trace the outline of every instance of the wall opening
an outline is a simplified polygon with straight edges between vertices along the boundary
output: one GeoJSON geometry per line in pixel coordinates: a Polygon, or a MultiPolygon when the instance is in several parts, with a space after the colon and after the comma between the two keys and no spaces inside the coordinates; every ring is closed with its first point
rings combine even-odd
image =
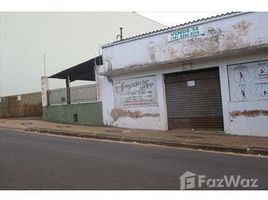
{"type": "Polygon", "coordinates": [[[164,75],[165,79],[166,96],[168,119],[168,125],[169,129],[208,129],[223,130],[223,121],[222,104],[220,84],[219,71],[218,67],[212,68],[192,71],[173,73],[164,75]]]}
{"type": "Polygon", "coordinates": [[[73,121],[74,123],[78,122],[78,114],[74,114],[73,117],[73,121]]]}

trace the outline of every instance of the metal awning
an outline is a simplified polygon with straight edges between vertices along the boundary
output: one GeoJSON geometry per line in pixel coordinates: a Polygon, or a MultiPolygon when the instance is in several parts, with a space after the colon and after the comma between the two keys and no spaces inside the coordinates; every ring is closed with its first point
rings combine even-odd
{"type": "Polygon", "coordinates": [[[97,56],[99,57],[96,57],[87,61],[72,67],[62,71],[51,76],[48,78],[64,79],[68,79],[68,76],[70,82],[78,80],[93,81],[95,81],[95,71],[94,69],[95,65],[102,65],[103,63],[102,56],[97,56]]]}

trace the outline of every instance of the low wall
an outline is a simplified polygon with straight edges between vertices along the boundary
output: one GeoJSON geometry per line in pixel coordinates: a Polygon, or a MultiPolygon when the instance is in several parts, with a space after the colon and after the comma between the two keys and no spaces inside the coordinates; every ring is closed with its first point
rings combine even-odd
{"type": "Polygon", "coordinates": [[[43,107],[43,119],[47,121],[55,122],[72,124],[89,125],[99,126],[103,125],[102,112],[102,103],[100,102],[91,102],[89,103],[74,104],[66,105],[58,105],[43,107]]]}

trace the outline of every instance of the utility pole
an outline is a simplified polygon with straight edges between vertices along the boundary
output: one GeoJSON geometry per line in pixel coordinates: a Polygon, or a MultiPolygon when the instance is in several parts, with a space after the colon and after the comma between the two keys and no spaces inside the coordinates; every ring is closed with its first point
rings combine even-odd
{"type": "Polygon", "coordinates": [[[44,52],[44,76],[46,76],[46,54],[44,52]]]}

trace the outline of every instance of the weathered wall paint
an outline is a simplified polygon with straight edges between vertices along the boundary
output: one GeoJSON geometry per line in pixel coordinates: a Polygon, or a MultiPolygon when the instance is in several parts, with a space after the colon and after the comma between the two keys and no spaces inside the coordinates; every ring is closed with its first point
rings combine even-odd
{"type": "Polygon", "coordinates": [[[253,135],[264,136],[268,137],[268,100],[262,100],[262,101],[240,102],[229,102],[228,106],[229,128],[229,133],[233,133],[241,135],[253,135]]]}
{"type": "MultiPolygon", "coordinates": [[[[159,130],[166,130],[167,128],[166,118],[164,118],[165,114],[165,110],[163,106],[158,106],[164,104],[164,100],[163,87],[162,80],[163,78],[161,74],[156,75],[156,81],[157,99],[158,105],[154,106],[139,106],[121,107],[117,107],[115,104],[114,92],[113,87],[113,82],[117,80],[124,79],[129,79],[142,76],[141,74],[131,74],[121,77],[113,77],[111,82],[107,77],[103,76],[99,76],[100,84],[101,97],[103,104],[103,111],[102,109],[104,120],[104,124],[109,125],[130,128],[152,129],[159,130]]],[[[147,76],[152,75],[150,74],[146,74],[147,76]]]]}
{"type": "MultiPolygon", "coordinates": [[[[224,121],[224,130],[226,134],[268,136],[268,116],[265,114],[268,108],[268,100],[245,102],[230,102],[229,90],[228,73],[227,66],[238,63],[265,60],[268,58],[268,52],[267,48],[268,42],[268,13],[248,13],[202,25],[203,26],[221,30],[222,35],[226,31],[231,31],[230,35],[226,34],[220,37],[220,45],[212,47],[207,45],[206,40],[198,42],[198,38],[193,39],[196,41],[191,43],[189,38],[184,41],[177,41],[173,43],[162,42],[163,38],[166,38],[165,34],[161,34],[108,47],[103,49],[103,59],[107,61],[99,69],[100,93],[103,104],[103,116],[104,124],[121,127],[147,129],[166,130],[168,129],[164,74],[169,73],[201,69],[218,66],[219,67],[221,90],[223,115],[224,121]],[[113,82],[121,80],[156,75],[158,106],[148,107],[136,107],[120,108],[119,113],[114,100],[113,82]],[[233,50],[240,47],[240,53],[234,55],[230,54],[217,57],[210,57],[214,53],[219,50],[233,50]],[[120,68],[120,73],[114,73],[107,77],[102,74],[108,70],[116,71],[120,68]],[[245,111],[259,113],[251,116],[245,115],[245,111]],[[255,51],[241,51],[247,48],[255,47],[255,51]],[[130,73],[126,70],[134,66],[136,70],[130,73]],[[181,58],[187,58],[188,55],[189,61],[181,62],[181,58]],[[206,56],[211,58],[207,59],[197,59],[206,56]],[[238,29],[242,33],[232,32],[238,29]],[[171,45],[170,53],[166,53],[171,45]],[[234,115],[234,112],[244,114],[234,115]],[[262,49],[258,46],[265,45],[262,49]],[[166,49],[164,52],[158,49],[166,49]],[[191,55],[186,53],[193,51],[191,55]],[[146,68],[147,64],[152,66],[146,68]],[[146,47],[149,42],[149,48],[146,47]],[[188,45],[188,42],[192,44],[188,45]]],[[[217,37],[215,36],[212,43],[214,45],[217,37]]]]}
{"type": "Polygon", "coordinates": [[[90,125],[99,126],[103,125],[102,110],[102,106],[101,102],[89,102],[91,103],[87,103],[75,104],[65,105],[49,106],[43,107],[43,119],[47,121],[57,122],[62,123],[73,124],[90,125]],[[78,122],[74,122],[74,114],[77,114],[78,118],[78,122]]]}
{"type": "Polygon", "coordinates": [[[170,32],[140,39],[105,48],[103,48],[103,54],[105,71],[117,70],[149,65],[169,61],[175,61],[201,57],[206,57],[232,50],[251,47],[264,45],[268,43],[268,13],[244,13],[243,14],[225,18],[226,19],[212,21],[208,23],[204,22],[196,25],[200,26],[204,31],[204,35],[197,36],[169,42],[168,39],[170,32]]]}
{"type": "Polygon", "coordinates": [[[228,78],[227,65],[243,62],[247,62],[261,60],[268,58],[268,50],[254,54],[243,54],[238,56],[219,59],[215,59],[207,61],[193,62],[183,65],[175,63],[159,68],[158,67],[150,70],[136,72],[113,76],[113,80],[116,80],[147,75],[156,75],[157,81],[158,107],[146,107],[124,108],[123,116],[118,117],[114,117],[113,110],[117,109],[114,102],[113,82],[109,82],[106,76],[100,76],[100,88],[103,107],[103,116],[104,124],[121,127],[147,129],[164,130],[168,130],[167,121],[167,114],[166,103],[165,86],[163,78],[163,74],[183,71],[188,70],[194,70],[212,67],[219,66],[220,75],[221,91],[223,112],[224,124],[224,130],[226,134],[247,135],[268,136],[268,116],[260,113],[256,116],[246,117],[241,115],[233,117],[233,112],[241,112],[253,110],[260,110],[256,112],[264,111],[268,109],[268,100],[245,102],[230,102],[228,78]],[[129,116],[128,111],[133,112],[135,117],[129,116]],[[146,115],[143,114],[150,113],[154,116],[146,115]],[[139,117],[141,114],[144,117],[139,117]]]}

